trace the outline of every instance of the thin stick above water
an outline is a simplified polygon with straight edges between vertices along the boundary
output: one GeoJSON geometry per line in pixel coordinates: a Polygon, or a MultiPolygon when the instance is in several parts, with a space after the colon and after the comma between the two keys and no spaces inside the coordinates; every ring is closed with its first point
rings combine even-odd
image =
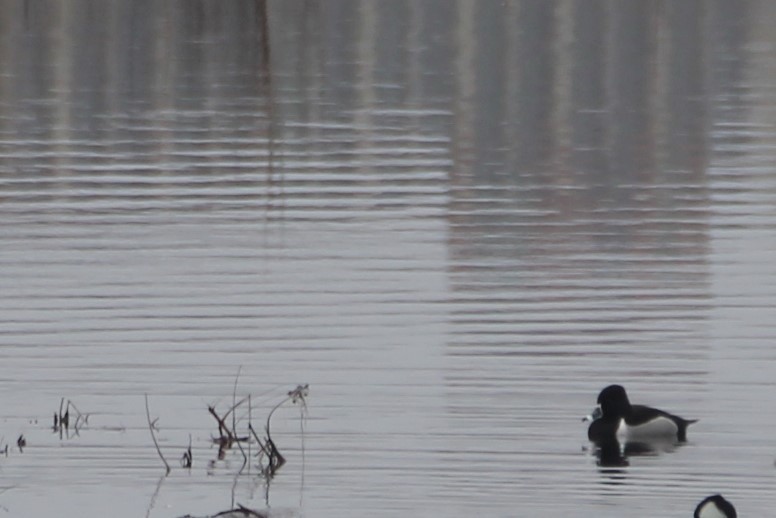
{"type": "MultiPolygon", "coordinates": [[[[236,394],[238,382],[241,370],[241,364],[238,368],[234,383],[233,394],[232,409],[236,408],[237,404],[236,399],[236,394]]],[[[232,415],[232,425],[233,423],[232,429],[236,437],[237,436],[236,423],[236,411],[232,415]]]]}
{"type": "Polygon", "coordinates": [[[148,397],[145,393],[145,406],[147,417],[148,424],[152,439],[158,454],[160,458],[164,464],[166,469],[166,474],[170,474],[169,473],[171,469],[169,465],[163,456],[154,433],[153,424],[151,420],[148,402],[148,397]]]}

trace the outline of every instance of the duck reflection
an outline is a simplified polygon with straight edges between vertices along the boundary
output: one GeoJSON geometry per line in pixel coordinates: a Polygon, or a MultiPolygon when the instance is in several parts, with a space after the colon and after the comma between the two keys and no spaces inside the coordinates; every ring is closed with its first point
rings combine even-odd
{"type": "Polygon", "coordinates": [[[647,441],[621,441],[615,437],[594,441],[592,451],[596,458],[596,466],[608,468],[625,467],[629,466],[629,458],[641,456],[656,456],[662,453],[667,453],[675,451],[682,443],[677,441],[665,440],[660,439],[647,441]]]}

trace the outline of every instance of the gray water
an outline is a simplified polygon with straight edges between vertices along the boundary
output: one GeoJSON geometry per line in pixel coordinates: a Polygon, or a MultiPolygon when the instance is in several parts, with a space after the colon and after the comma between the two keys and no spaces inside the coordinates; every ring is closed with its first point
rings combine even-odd
{"type": "Polygon", "coordinates": [[[765,2],[372,2],[71,2],[8,2],[0,6],[0,444],[0,515],[17,516],[204,517],[238,504],[306,517],[455,516],[690,516],[697,501],[715,491],[727,495],[742,516],[769,516],[775,504],[776,351],[776,4],[765,2]],[[701,420],[690,428],[689,443],[671,451],[627,458],[628,466],[601,467],[580,421],[609,382],[625,384],[633,400],[701,420]],[[260,428],[270,408],[299,383],[310,383],[307,412],[288,404],[273,415],[272,434],[288,461],[269,482],[252,469],[238,474],[243,457],[234,449],[220,462],[210,440],[218,431],[207,405],[226,411],[235,397],[251,394],[253,426],[260,428]],[[63,397],[89,416],[88,424],[62,438],[50,427],[63,397]],[[148,394],[161,448],[174,469],[166,478],[148,431],[143,395],[148,394]],[[194,463],[189,471],[178,464],[191,436],[194,463]],[[20,433],[28,440],[22,454],[14,444],[20,433]]]}

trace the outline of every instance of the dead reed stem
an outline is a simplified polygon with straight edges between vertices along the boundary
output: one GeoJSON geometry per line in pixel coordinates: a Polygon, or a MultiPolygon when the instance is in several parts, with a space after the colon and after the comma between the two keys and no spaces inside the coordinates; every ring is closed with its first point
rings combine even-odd
{"type": "Polygon", "coordinates": [[[152,439],[158,454],[160,458],[164,464],[166,469],[166,474],[170,473],[171,469],[165,458],[164,458],[155,436],[153,424],[152,420],[151,420],[148,402],[148,397],[145,393],[145,406],[147,417],[148,424],[152,439]]]}

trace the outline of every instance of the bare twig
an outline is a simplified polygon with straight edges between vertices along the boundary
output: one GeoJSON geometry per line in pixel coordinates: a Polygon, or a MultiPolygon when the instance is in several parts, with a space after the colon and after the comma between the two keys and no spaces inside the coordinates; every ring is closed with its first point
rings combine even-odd
{"type": "Polygon", "coordinates": [[[269,450],[265,448],[264,443],[258,436],[255,431],[255,430],[249,422],[249,430],[253,436],[259,446],[260,450],[257,454],[260,459],[262,454],[269,456],[270,455],[269,450]]]}
{"type": "Polygon", "coordinates": [[[235,379],[233,391],[233,405],[230,410],[232,413],[232,432],[237,441],[237,445],[243,457],[243,462],[237,475],[241,474],[248,462],[248,458],[242,446],[237,433],[237,427],[236,409],[238,405],[243,403],[247,398],[243,398],[239,403],[236,400],[236,395],[238,382],[241,370],[241,366],[239,366],[235,379]]]}
{"type": "MultiPolygon", "coordinates": [[[[252,416],[252,410],[251,412],[252,405],[251,400],[251,396],[249,393],[248,398],[248,412],[249,432],[251,428],[252,416]]],[[[248,444],[248,453],[247,455],[250,459],[251,455],[251,442],[249,439],[248,444]]],[[[250,463],[248,466],[249,474],[250,472],[250,463]]]]}
{"type": "Polygon", "coordinates": [[[248,462],[248,458],[241,444],[242,441],[238,440],[236,443],[243,457],[243,462],[237,475],[241,474],[248,462]]]}
{"type": "Polygon", "coordinates": [[[191,447],[191,434],[189,434],[189,442],[187,450],[184,453],[181,458],[181,463],[182,467],[187,468],[192,468],[193,457],[191,447]]]}
{"type": "MultiPolygon", "coordinates": [[[[234,383],[233,392],[233,402],[232,409],[236,408],[237,404],[236,399],[236,394],[238,382],[241,370],[241,366],[239,366],[235,379],[234,383]]],[[[232,430],[236,436],[236,411],[232,415],[232,430]]]]}
{"type": "Polygon", "coordinates": [[[245,397],[238,401],[231,407],[227,411],[224,415],[224,421],[228,417],[230,413],[233,415],[233,422],[234,422],[232,430],[233,434],[238,441],[237,437],[236,428],[236,423],[234,420],[234,414],[236,409],[248,400],[248,397],[245,397]]]}
{"type": "Polygon", "coordinates": [[[260,513],[250,509],[238,503],[237,507],[230,510],[220,512],[212,516],[214,518],[218,517],[235,516],[243,516],[247,518],[265,518],[266,515],[260,513]]]}
{"type": "Polygon", "coordinates": [[[221,442],[227,441],[231,443],[233,440],[233,436],[230,429],[226,425],[224,421],[227,416],[224,416],[224,418],[219,417],[215,410],[215,407],[212,406],[208,406],[208,410],[211,415],[215,418],[218,424],[219,438],[221,442]]]}
{"type": "Polygon", "coordinates": [[[288,392],[286,398],[280,402],[269,412],[265,426],[267,437],[265,443],[269,448],[271,465],[275,465],[273,471],[281,466],[285,463],[285,459],[279,452],[271,438],[270,427],[271,418],[275,411],[286,402],[290,400],[294,403],[301,402],[302,412],[306,410],[306,397],[309,393],[309,384],[299,385],[293,390],[288,392]]]}
{"type": "Polygon", "coordinates": [[[243,404],[248,398],[246,397],[237,402],[221,417],[213,406],[208,406],[208,411],[216,420],[218,424],[218,430],[219,434],[218,438],[213,438],[213,442],[219,445],[219,451],[218,457],[221,461],[225,456],[227,450],[232,448],[235,442],[239,443],[250,440],[249,436],[239,437],[235,429],[230,429],[226,422],[229,414],[234,412],[236,408],[243,404]]]}
{"type": "Polygon", "coordinates": [[[54,415],[54,423],[53,430],[59,433],[60,439],[62,439],[64,433],[69,432],[69,401],[64,413],[63,412],[63,408],[65,405],[65,398],[61,397],[59,409],[59,413],[54,415]]]}
{"type": "Polygon", "coordinates": [[[76,436],[80,435],[79,432],[80,426],[88,424],[89,414],[83,414],[73,402],[62,397],[60,400],[59,411],[54,413],[53,420],[53,430],[59,433],[61,439],[66,434],[69,439],[70,423],[70,409],[72,408],[75,413],[75,419],[73,425],[73,430],[76,436]]]}
{"type": "Polygon", "coordinates": [[[171,469],[169,465],[163,456],[154,433],[154,428],[151,420],[148,402],[148,397],[145,393],[145,406],[149,428],[152,438],[154,444],[158,454],[160,458],[164,464],[166,469],[166,474],[170,474],[169,473],[171,469]]]}
{"type": "Polygon", "coordinates": [[[298,385],[294,390],[287,392],[287,397],[273,407],[269,413],[265,427],[269,438],[270,430],[270,421],[273,414],[276,410],[286,402],[290,400],[295,404],[300,401],[303,413],[306,409],[306,398],[309,393],[309,383],[304,385],[298,385]]]}
{"type": "Polygon", "coordinates": [[[249,421],[249,429],[260,449],[257,455],[259,459],[259,466],[262,473],[268,479],[272,477],[277,470],[285,464],[286,460],[279,450],[271,437],[271,419],[275,411],[288,401],[294,403],[301,402],[303,417],[306,409],[306,401],[305,399],[309,392],[309,385],[299,385],[293,390],[288,392],[286,397],[272,408],[268,414],[265,426],[265,438],[260,438],[257,434],[251,423],[249,421]],[[261,460],[266,454],[267,462],[266,466],[263,465],[261,460]]]}
{"type": "Polygon", "coordinates": [[[71,406],[76,413],[76,419],[74,423],[74,429],[77,434],[80,424],[88,424],[89,414],[84,414],[80,412],[80,411],[72,401],[68,399],[67,406],[68,404],[68,413],[71,406]]]}
{"type": "Polygon", "coordinates": [[[23,453],[23,448],[26,447],[27,443],[25,438],[24,437],[22,433],[18,438],[17,441],[17,446],[19,449],[20,453],[23,453]]]}

